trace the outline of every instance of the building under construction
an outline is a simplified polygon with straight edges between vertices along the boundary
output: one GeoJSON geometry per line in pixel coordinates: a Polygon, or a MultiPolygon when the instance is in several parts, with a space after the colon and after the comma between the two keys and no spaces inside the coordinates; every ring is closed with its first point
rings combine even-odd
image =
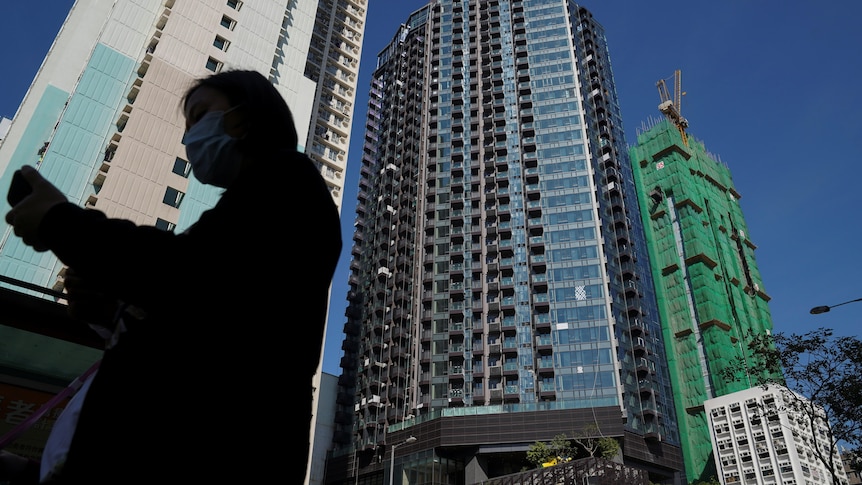
{"type": "Polygon", "coordinates": [[[660,108],[666,119],[653,124],[640,134],[630,152],[649,254],[672,385],[686,471],[688,481],[708,479],[715,474],[708,423],[703,404],[706,400],[751,387],[748,379],[726,380],[723,376],[727,370],[742,363],[746,369],[750,353],[747,345],[753,335],[769,332],[772,328],[767,295],[754,258],[755,245],[749,235],[729,169],[706,150],[705,145],[687,134],[688,123],[680,112],[679,72],[677,72],[673,100],[659,82],[662,101],[660,108]]]}

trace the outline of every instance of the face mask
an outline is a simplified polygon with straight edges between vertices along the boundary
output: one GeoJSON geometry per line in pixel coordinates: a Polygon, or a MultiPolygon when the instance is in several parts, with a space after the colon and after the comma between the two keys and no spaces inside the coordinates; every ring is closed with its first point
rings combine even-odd
{"type": "Polygon", "coordinates": [[[237,148],[238,139],[225,133],[223,116],[235,108],[226,111],[215,111],[206,114],[185,133],[182,142],[186,146],[186,151],[194,176],[202,183],[224,188],[230,185],[239,173],[242,160],[242,154],[237,148]]]}

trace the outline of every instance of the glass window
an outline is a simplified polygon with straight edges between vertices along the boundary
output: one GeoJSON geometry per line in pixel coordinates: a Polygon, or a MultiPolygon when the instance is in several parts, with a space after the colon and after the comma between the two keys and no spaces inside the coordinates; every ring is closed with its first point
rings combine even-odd
{"type": "Polygon", "coordinates": [[[189,162],[181,158],[177,157],[175,160],[172,172],[181,176],[185,178],[188,178],[191,170],[191,166],[189,162]]]}
{"type": "Polygon", "coordinates": [[[216,59],[209,57],[206,64],[206,69],[213,72],[217,72],[221,71],[222,63],[216,59]]]}
{"type": "Polygon", "coordinates": [[[234,30],[236,24],[235,20],[225,15],[224,14],[220,23],[221,25],[222,26],[230,30],[234,30]]]}
{"type": "Polygon", "coordinates": [[[230,42],[226,39],[220,36],[216,36],[213,45],[217,48],[223,51],[226,51],[230,42]]]}
{"type": "Polygon", "coordinates": [[[174,228],[175,228],[175,224],[158,217],[155,226],[157,228],[169,232],[173,232],[174,228]]]}
{"type": "Polygon", "coordinates": [[[171,206],[177,208],[179,208],[183,198],[185,194],[172,187],[168,186],[166,189],[165,194],[163,198],[163,203],[171,206]]]}

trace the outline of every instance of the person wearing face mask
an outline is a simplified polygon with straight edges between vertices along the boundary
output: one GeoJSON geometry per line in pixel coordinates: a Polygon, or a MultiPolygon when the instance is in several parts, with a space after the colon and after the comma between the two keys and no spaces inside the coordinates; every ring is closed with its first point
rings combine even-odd
{"type": "Polygon", "coordinates": [[[240,140],[226,133],[225,128],[225,118],[236,110],[236,106],[222,112],[214,111],[205,114],[185,135],[182,141],[185,146],[195,177],[203,183],[225,188],[237,175],[242,162],[241,153],[236,147],[240,140]]]}
{"type": "Polygon", "coordinates": [[[274,86],[257,71],[232,70],[197,80],[181,99],[186,130],[182,140],[195,179],[223,190],[217,203],[184,232],[174,233],[116,218],[73,204],[34,167],[20,169],[33,191],[5,215],[17,236],[38,251],[52,251],[69,269],[70,313],[90,297],[111,302],[108,310],[73,316],[105,331],[107,346],[99,367],[65,411],[49,440],[38,474],[31,464],[0,455],[0,471],[21,483],[94,484],[113,483],[252,483],[275,480],[281,483],[304,483],[312,412],[312,379],[320,360],[330,285],[342,246],[338,210],[318,169],[308,157],[297,151],[298,139],[290,110],[274,86]],[[110,314],[112,322],[94,322],[110,314]]]}

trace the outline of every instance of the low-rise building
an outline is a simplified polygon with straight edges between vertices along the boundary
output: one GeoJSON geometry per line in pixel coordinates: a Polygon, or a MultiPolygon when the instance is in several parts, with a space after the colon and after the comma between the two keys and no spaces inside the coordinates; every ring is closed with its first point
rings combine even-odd
{"type": "Polygon", "coordinates": [[[756,387],[708,400],[704,405],[712,432],[712,445],[719,479],[723,485],[746,484],[823,485],[833,483],[830,468],[818,456],[818,448],[826,457],[831,453],[837,477],[841,485],[850,485],[838,449],[829,442],[829,428],[821,410],[813,425],[805,409],[816,409],[807,399],[784,387],[772,385],[764,387],[756,387]]]}
{"type": "Polygon", "coordinates": [[[862,464],[862,457],[859,457],[856,453],[848,452],[846,453],[842,452],[842,461],[844,470],[848,478],[849,485],[858,485],[862,484],[862,472],[857,467],[862,464]]]}

